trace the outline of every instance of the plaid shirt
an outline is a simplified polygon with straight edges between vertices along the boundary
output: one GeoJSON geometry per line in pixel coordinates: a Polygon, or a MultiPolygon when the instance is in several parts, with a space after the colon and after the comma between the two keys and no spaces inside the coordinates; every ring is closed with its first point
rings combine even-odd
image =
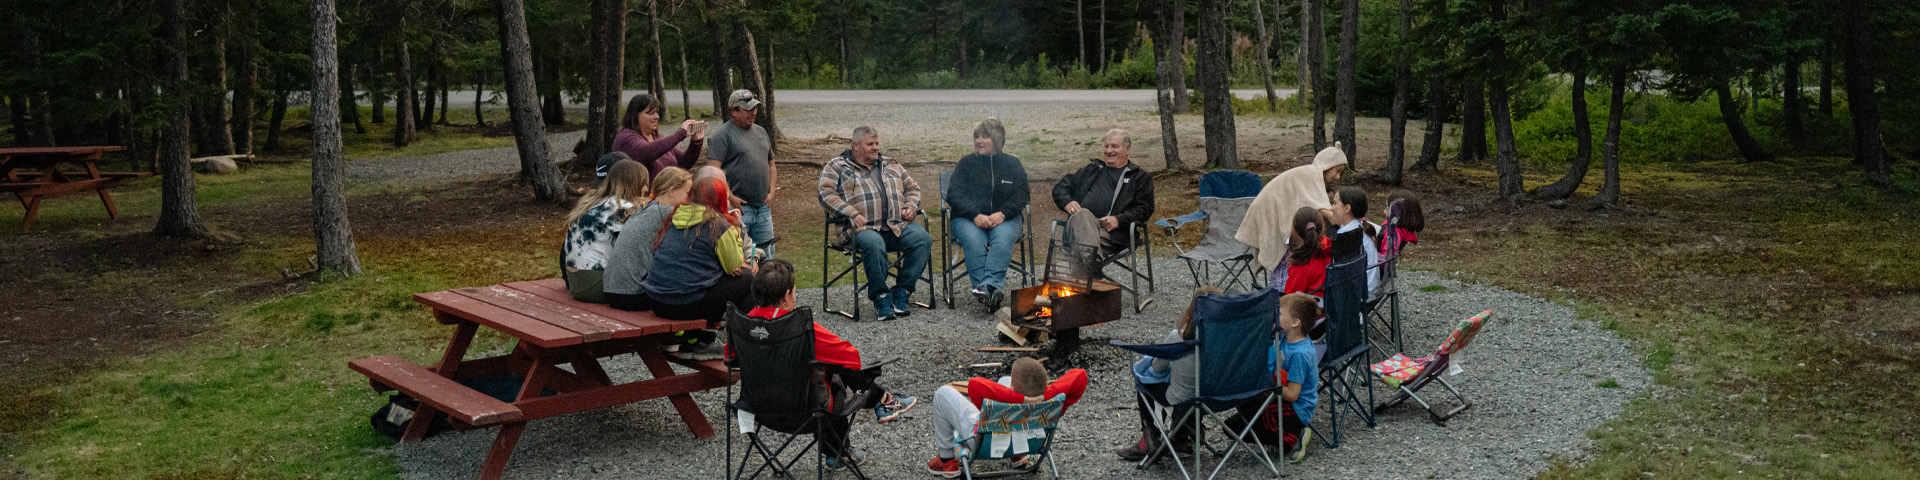
{"type": "Polygon", "coordinates": [[[903,166],[891,158],[882,156],[879,165],[882,185],[876,185],[872,176],[873,170],[852,159],[849,152],[827,162],[820,175],[818,189],[820,202],[829,211],[848,218],[858,215],[865,215],[868,225],[855,226],[857,230],[885,228],[895,235],[900,235],[910,222],[901,216],[901,209],[920,210],[921,200],[920,187],[903,166]]]}

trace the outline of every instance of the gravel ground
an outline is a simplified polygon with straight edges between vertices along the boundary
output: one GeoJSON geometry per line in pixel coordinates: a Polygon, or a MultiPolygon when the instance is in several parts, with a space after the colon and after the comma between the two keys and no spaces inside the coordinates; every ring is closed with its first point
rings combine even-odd
{"type": "MultiPolygon", "coordinates": [[[[1375,430],[1349,421],[1342,446],[1331,450],[1317,437],[1304,464],[1283,466],[1282,474],[1343,478],[1509,478],[1533,476],[1555,456],[1581,456],[1590,443],[1584,432],[1618,415],[1625,403],[1649,387],[1650,380],[1626,342],[1592,322],[1578,319],[1570,307],[1491,287],[1452,280],[1437,273],[1407,271],[1400,277],[1405,341],[1416,357],[1429,354],[1456,321],[1485,309],[1494,310],[1493,322],[1456,360],[1465,372],[1449,378],[1475,405],[1442,427],[1432,424],[1416,406],[1400,405],[1382,415],[1375,430]]],[[[667,401],[657,400],[532,422],[521,439],[506,474],[512,478],[686,478],[722,476],[724,438],[694,440],[667,401]]],[[[1089,369],[1093,381],[1081,403],[1068,410],[1056,452],[1063,477],[1141,476],[1131,464],[1117,461],[1109,450],[1135,438],[1139,432],[1125,353],[1105,344],[1110,338],[1142,343],[1160,338],[1181,312],[1194,283],[1178,259],[1158,259],[1159,289],[1149,310],[1085,332],[1086,345],[1078,353],[1051,361],[1089,369]]],[[[985,310],[964,298],[959,309],[918,310],[909,318],[883,324],[821,315],[820,321],[861,348],[867,358],[903,357],[883,381],[897,392],[925,397],[942,383],[967,378],[960,365],[1005,360],[1008,354],[962,353],[974,347],[997,345],[985,310]]],[[[866,471],[874,478],[924,478],[923,464],[931,456],[930,425],[924,405],[889,425],[874,425],[865,413],[854,430],[855,445],[867,454],[866,471]]],[[[420,443],[391,447],[408,479],[470,478],[478,469],[495,429],[437,436],[420,443]]],[[[726,431],[722,389],[694,395],[718,430],[726,431]]],[[[605,362],[617,382],[645,377],[642,366],[631,356],[605,362]]],[[[1222,473],[1231,479],[1265,475],[1257,461],[1237,455],[1222,473]]],[[[1179,474],[1163,464],[1146,473],[1148,477],[1179,478],[1179,474]]],[[[821,289],[803,290],[801,304],[818,305],[821,289]]],[[[1315,424],[1324,433],[1329,405],[1323,404],[1315,424]]],[[[1428,390],[1430,400],[1447,397],[1437,386],[1428,390]]],[[[1391,391],[1376,386],[1376,395],[1383,400],[1391,391]]],[[[850,298],[843,287],[835,299],[850,298]]]]}
{"type": "MultiPolygon", "coordinates": [[[[366,159],[349,161],[347,169],[349,182],[383,183],[401,181],[417,184],[517,173],[520,168],[518,152],[514,147],[460,151],[424,156],[366,159]]],[[[584,130],[548,135],[550,157],[562,159],[569,158],[574,144],[584,138],[584,130]]]]}

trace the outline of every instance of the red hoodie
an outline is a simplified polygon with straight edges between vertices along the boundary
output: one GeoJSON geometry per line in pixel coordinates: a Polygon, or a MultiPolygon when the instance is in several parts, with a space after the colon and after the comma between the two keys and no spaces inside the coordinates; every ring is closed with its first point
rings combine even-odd
{"type": "Polygon", "coordinates": [[[1331,239],[1322,237],[1320,252],[1311,258],[1304,264],[1288,266],[1287,277],[1282,293],[1288,293],[1303,292],[1317,295],[1324,283],[1328,267],[1331,260],[1331,239]]]}
{"type": "MultiPolygon", "coordinates": [[[[859,351],[848,342],[817,323],[814,323],[815,343],[815,357],[817,361],[838,365],[856,371],[862,368],[859,351]]],[[[792,310],[773,307],[758,307],[749,311],[748,316],[767,319],[775,318],[792,310]]],[[[732,358],[733,354],[729,347],[726,351],[727,358],[732,358]]]]}
{"type": "MultiPolygon", "coordinates": [[[[969,379],[968,394],[970,400],[976,408],[980,407],[985,399],[991,399],[998,402],[1016,404],[1025,402],[1025,395],[999,383],[979,377],[969,379]]],[[[1050,399],[1056,395],[1065,394],[1066,398],[1063,408],[1072,406],[1080,399],[1088,383],[1088,376],[1085,370],[1076,368],[1068,371],[1049,385],[1042,396],[1043,399],[1050,399]]]]}

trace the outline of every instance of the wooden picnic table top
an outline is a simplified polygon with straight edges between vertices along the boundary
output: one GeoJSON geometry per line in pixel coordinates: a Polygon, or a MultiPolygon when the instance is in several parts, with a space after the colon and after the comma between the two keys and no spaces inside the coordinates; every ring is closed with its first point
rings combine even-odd
{"type": "Polygon", "coordinates": [[[62,155],[82,155],[126,150],[121,146],[71,146],[69,147],[34,147],[0,148],[0,156],[39,156],[62,155]]]}
{"type": "Polygon", "coordinates": [[[486,287],[472,287],[416,294],[414,300],[436,309],[502,332],[541,347],[551,348],[612,339],[620,339],[706,328],[705,320],[684,321],[661,319],[647,312],[622,311],[603,304],[592,304],[573,301],[561,278],[516,282],[486,287]]]}

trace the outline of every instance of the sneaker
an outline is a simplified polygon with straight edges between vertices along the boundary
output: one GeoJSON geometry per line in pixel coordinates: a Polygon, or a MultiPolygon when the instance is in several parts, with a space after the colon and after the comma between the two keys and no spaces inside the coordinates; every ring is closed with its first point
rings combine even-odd
{"type": "Polygon", "coordinates": [[[1300,439],[1295,447],[1284,454],[1286,459],[1289,463],[1301,463],[1304,459],[1305,453],[1313,432],[1312,428],[1303,429],[1300,439]]]}
{"type": "Polygon", "coordinates": [[[724,349],[723,345],[717,342],[711,342],[707,343],[682,345],[674,354],[676,357],[688,360],[699,361],[705,361],[721,359],[724,355],[724,349]]]}
{"type": "Polygon", "coordinates": [[[961,464],[958,459],[943,459],[936,457],[928,461],[927,466],[927,471],[932,474],[946,478],[957,478],[961,473],[961,464]]]}
{"type": "Polygon", "coordinates": [[[1122,460],[1128,462],[1139,462],[1151,453],[1151,449],[1147,444],[1147,440],[1144,436],[1134,442],[1122,447],[1114,449],[1113,452],[1122,460]]]}
{"type": "Polygon", "coordinates": [[[1009,459],[1011,467],[1022,470],[1036,467],[1039,460],[1036,455],[1022,455],[1009,459]]]}
{"type": "Polygon", "coordinates": [[[857,465],[864,465],[864,455],[855,448],[846,458],[838,457],[828,457],[824,459],[823,463],[826,470],[831,471],[838,471],[847,468],[848,464],[857,465]]]}
{"type": "Polygon", "coordinates": [[[986,296],[985,301],[988,311],[997,311],[1001,306],[1005,297],[998,287],[988,286],[986,290],[986,296]]]}
{"type": "Polygon", "coordinates": [[[893,302],[887,294],[882,294],[873,299],[875,315],[876,321],[890,321],[896,319],[893,302]]]}
{"type": "Polygon", "coordinates": [[[894,420],[917,404],[917,398],[909,396],[898,396],[890,392],[886,392],[881,402],[874,407],[877,423],[884,424],[894,420]]]}

